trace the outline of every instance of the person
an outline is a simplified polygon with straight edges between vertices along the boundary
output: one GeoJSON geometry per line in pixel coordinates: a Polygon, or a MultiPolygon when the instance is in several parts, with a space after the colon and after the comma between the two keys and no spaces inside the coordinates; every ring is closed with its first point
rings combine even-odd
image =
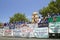
{"type": "Polygon", "coordinates": [[[56,22],[57,18],[56,20],[56,17],[53,17],[53,22],[56,22]]]}
{"type": "Polygon", "coordinates": [[[39,16],[38,23],[40,23],[41,19],[39,16]]]}
{"type": "Polygon", "coordinates": [[[45,23],[49,24],[48,23],[48,17],[45,17],[45,23]]]}
{"type": "Polygon", "coordinates": [[[5,26],[8,24],[4,23],[4,27],[5,26]]]}
{"type": "MultiPolygon", "coordinates": [[[[57,33],[58,33],[58,28],[59,30],[58,26],[55,26],[54,28],[54,32],[57,33]]],[[[55,17],[53,17],[53,22],[56,22],[57,20],[57,18],[55,17]]],[[[55,25],[57,25],[56,23],[55,25]]]]}
{"type": "Polygon", "coordinates": [[[58,14],[57,12],[57,16],[60,16],[59,12],[58,14]]]}
{"type": "Polygon", "coordinates": [[[49,12],[47,15],[48,19],[49,18],[51,17],[49,12]]]}
{"type": "Polygon", "coordinates": [[[9,28],[10,29],[15,29],[15,25],[12,23],[10,23],[9,28]]]}
{"type": "Polygon", "coordinates": [[[54,13],[50,16],[52,17],[56,17],[57,15],[58,14],[54,13]]]}
{"type": "Polygon", "coordinates": [[[42,18],[40,23],[44,23],[44,18],[43,20],[42,18]]]}

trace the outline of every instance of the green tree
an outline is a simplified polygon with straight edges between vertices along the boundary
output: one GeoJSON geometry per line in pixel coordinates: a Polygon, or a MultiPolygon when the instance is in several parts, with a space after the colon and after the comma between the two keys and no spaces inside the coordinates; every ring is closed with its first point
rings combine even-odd
{"type": "Polygon", "coordinates": [[[53,13],[60,13],[60,0],[55,0],[57,1],[52,1],[47,5],[49,6],[42,8],[44,9],[39,10],[39,13],[43,15],[44,16],[48,15],[46,14],[48,13],[52,14],[53,13]]]}
{"type": "Polygon", "coordinates": [[[25,14],[17,13],[12,16],[14,17],[10,17],[10,23],[18,21],[23,21],[27,22],[30,21],[26,18],[25,14]]]}

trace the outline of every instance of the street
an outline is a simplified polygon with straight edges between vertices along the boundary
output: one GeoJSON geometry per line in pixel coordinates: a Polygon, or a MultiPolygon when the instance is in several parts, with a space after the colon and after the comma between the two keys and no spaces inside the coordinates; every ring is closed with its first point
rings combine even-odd
{"type": "Polygon", "coordinates": [[[43,39],[31,38],[25,38],[13,37],[0,37],[0,40],[60,40],[60,39],[43,39]]]}

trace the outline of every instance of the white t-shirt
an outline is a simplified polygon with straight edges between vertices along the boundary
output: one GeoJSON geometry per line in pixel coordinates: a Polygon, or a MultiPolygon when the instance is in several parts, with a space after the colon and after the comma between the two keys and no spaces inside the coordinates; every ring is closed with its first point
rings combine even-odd
{"type": "Polygon", "coordinates": [[[41,20],[42,19],[38,19],[38,24],[41,20]]]}

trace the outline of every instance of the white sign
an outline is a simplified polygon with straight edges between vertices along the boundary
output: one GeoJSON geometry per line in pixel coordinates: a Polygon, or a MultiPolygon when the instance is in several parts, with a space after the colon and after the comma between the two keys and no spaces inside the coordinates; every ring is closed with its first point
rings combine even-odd
{"type": "Polygon", "coordinates": [[[33,28],[27,27],[29,26],[25,26],[20,28],[21,32],[21,37],[34,37],[32,36],[33,34],[33,28]]]}
{"type": "Polygon", "coordinates": [[[49,33],[60,33],[60,22],[52,22],[50,23],[49,24],[49,33]]]}
{"type": "Polygon", "coordinates": [[[35,28],[35,29],[34,33],[35,37],[40,38],[48,38],[48,27],[44,27],[40,28],[35,28]]]}
{"type": "Polygon", "coordinates": [[[13,31],[9,29],[4,29],[4,36],[13,36],[13,31]]]}

